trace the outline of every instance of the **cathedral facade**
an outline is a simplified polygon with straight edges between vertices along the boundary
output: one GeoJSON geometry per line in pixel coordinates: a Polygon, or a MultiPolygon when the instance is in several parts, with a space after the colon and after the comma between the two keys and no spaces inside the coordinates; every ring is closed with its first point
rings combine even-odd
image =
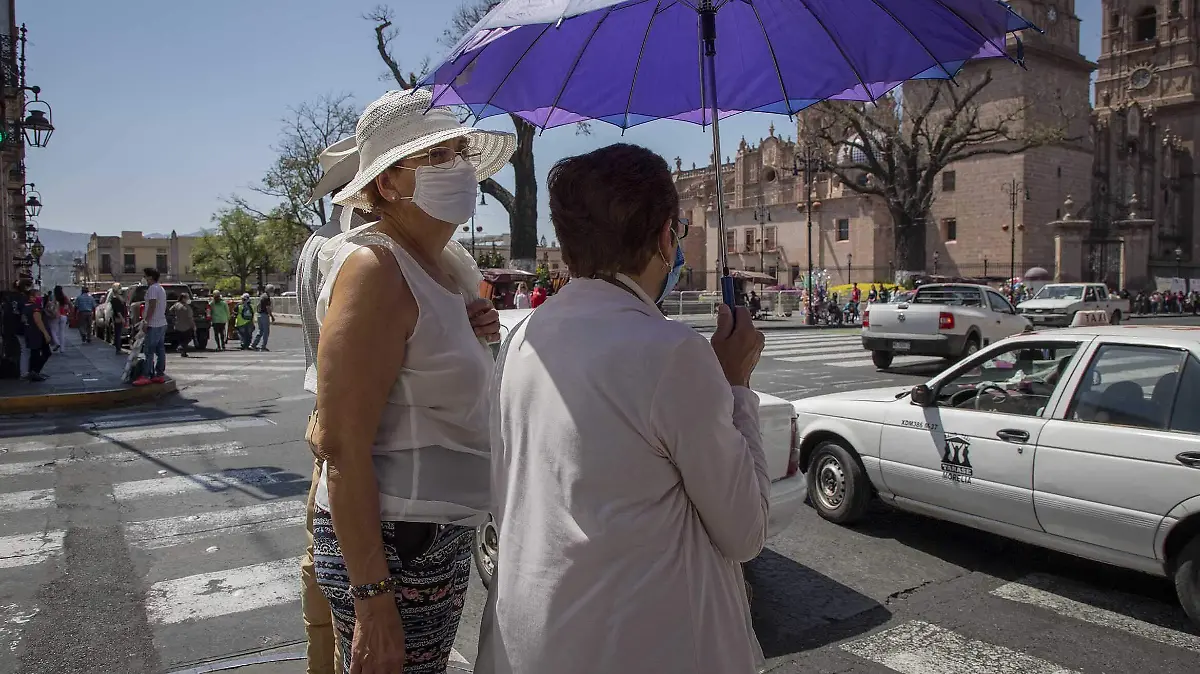
{"type": "MultiPolygon", "coordinates": [[[[1114,285],[1143,285],[1182,264],[1185,276],[1199,250],[1200,203],[1194,197],[1193,143],[1200,130],[1195,98],[1200,27],[1195,0],[1103,0],[1104,28],[1094,110],[1089,102],[1090,76],[1098,67],[1080,54],[1080,20],[1075,13],[1076,0],[1012,0],[1013,7],[1046,31],[1022,35],[1025,70],[1004,61],[973,62],[959,76],[960,84],[991,70],[994,81],[980,93],[979,110],[1021,108],[1024,124],[1064,126],[1064,138],[1017,154],[983,153],[949,165],[939,174],[925,230],[926,273],[1000,278],[1042,266],[1062,280],[1105,280],[1114,285]]],[[[685,169],[677,159],[675,177],[683,212],[700,236],[688,236],[685,288],[716,289],[718,251],[724,247],[731,267],[754,279],[763,274],[783,285],[802,286],[811,254],[814,273],[831,284],[893,280],[898,272],[891,219],[880,197],[860,195],[831,174],[816,171],[808,187],[813,207],[808,215],[802,144],[773,130],[757,142],[742,140],[735,156],[721,162],[725,186],[725,238],[719,241],[711,167],[685,169]]],[[[797,115],[796,138],[804,136],[804,115],[797,115]]]]}

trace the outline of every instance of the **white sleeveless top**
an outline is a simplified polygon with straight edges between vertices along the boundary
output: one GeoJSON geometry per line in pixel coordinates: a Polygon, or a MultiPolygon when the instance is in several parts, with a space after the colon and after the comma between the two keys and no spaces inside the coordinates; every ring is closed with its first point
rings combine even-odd
{"type": "MultiPolygon", "coordinates": [[[[330,240],[321,252],[326,261],[333,257],[317,302],[317,323],[323,322],[336,276],[349,255],[367,244],[391,250],[416,300],[420,312],[412,336],[407,340],[405,361],[387,400],[372,449],[374,465],[379,488],[382,520],[424,522],[473,526],[485,521],[491,506],[489,417],[488,396],[493,366],[491,351],[476,338],[465,311],[466,298],[441,286],[400,246],[371,224],[330,240]]],[[[315,502],[324,509],[329,510],[326,471],[322,471],[315,502]]],[[[468,291],[470,271],[448,264],[458,286],[468,291]]]]}

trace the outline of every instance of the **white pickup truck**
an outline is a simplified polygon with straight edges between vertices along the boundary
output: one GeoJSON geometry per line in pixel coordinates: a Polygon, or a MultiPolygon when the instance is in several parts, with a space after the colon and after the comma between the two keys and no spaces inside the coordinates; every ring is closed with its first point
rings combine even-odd
{"type": "Polygon", "coordinates": [[[862,344],[871,354],[874,365],[881,369],[890,367],[896,355],[934,356],[954,360],[971,355],[983,347],[1012,335],[1022,333],[1031,323],[1020,315],[1002,294],[987,286],[967,284],[928,284],[920,287],[909,301],[896,304],[872,303],[862,317],[862,344]]]}
{"type": "Polygon", "coordinates": [[[1018,305],[1019,311],[1037,327],[1066,327],[1070,326],[1076,313],[1082,311],[1106,311],[1110,324],[1118,324],[1122,317],[1129,315],[1129,301],[1110,294],[1103,283],[1054,283],[1043,286],[1032,298],[1018,305]]]}

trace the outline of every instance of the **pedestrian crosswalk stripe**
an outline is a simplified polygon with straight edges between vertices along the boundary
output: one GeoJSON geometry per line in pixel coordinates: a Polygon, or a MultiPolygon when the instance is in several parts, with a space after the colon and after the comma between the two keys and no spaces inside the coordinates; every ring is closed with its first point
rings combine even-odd
{"type": "MultiPolygon", "coordinates": [[[[911,365],[934,363],[940,363],[940,358],[933,356],[898,356],[893,358],[893,362],[889,367],[889,369],[911,365]]],[[[868,357],[864,359],[842,362],[831,362],[827,364],[831,367],[842,368],[869,367],[878,369],[868,357]]]]}
{"type": "Polygon", "coordinates": [[[94,442],[111,442],[115,443],[196,434],[217,433],[239,428],[274,425],[271,420],[255,417],[235,417],[230,419],[197,422],[158,427],[149,427],[103,433],[96,438],[94,442]]]}
{"type": "Polygon", "coordinates": [[[202,421],[207,418],[200,412],[192,411],[174,415],[132,419],[119,419],[96,420],[83,424],[83,427],[93,430],[100,430],[135,426],[158,425],[170,423],[179,423],[195,421],[202,421]]]}
{"type": "Polygon", "coordinates": [[[861,345],[856,343],[845,344],[794,346],[768,347],[763,349],[762,355],[778,359],[782,356],[787,356],[805,354],[834,353],[855,353],[861,355],[864,351],[861,345]]]}
{"type": "Polygon", "coordinates": [[[1045,609],[1060,615],[1103,627],[1114,629],[1164,644],[1200,653],[1200,636],[1182,631],[1189,629],[1183,613],[1177,608],[1131,595],[1109,591],[1102,593],[1083,585],[1041,574],[1034,574],[996,588],[991,594],[1004,599],[1045,609]],[[1120,605],[1121,613],[1102,607],[1106,604],[1111,606],[1120,605]],[[1176,625],[1180,629],[1172,629],[1164,625],[1176,625]]]}
{"type": "Polygon", "coordinates": [[[11,477],[53,472],[56,466],[73,463],[90,462],[119,463],[148,459],[160,459],[187,456],[204,455],[241,456],[247,453],[241,443],[237,442],[165,448],[154,450],[141,450],[135,453],[122,451],[116,453],[96,455],[77,458],[56,459],[10,463],[0,463],[0,477],[11,477]]]}
{"type": "MultiPolygon", "coordinates": [[[[186,475],[125,482],[113,485],[114,500],[121,501],[168,495],[175,495],[193,491],[216,493],[253,486],[277,483],[280,479],[276,471],[263,468],[233,469],[209,473],[195,473],[186,475]]],[[[55,503],[55,489],[34,489],[0,494],[0,512],[10,512],[51,508],[55,503]]]]}
{"type": "Polygon", "coordinates": [[[197,396],[226,391],[230,387],[224,386],[212,386],[202,384],[198,385],[186,386],[179,387],[179,394],[187,396],[197,396]]]}
{"type": "Polygon", "coordinates": [[[293,499],[196,514],[170,517],[127,524],[125,528],[126,540],[136,547],[145,550],[157,549],[187,544],[213,537],[227,535],[254,535],[267,531],[289,527],[303,525],[306,511],[306,501],[293,499]]]}
{"type": "Polygon", "coordinates": [[[297,601],[300,597],[299,568],[300,560],[294,557],[231,569],[200,574],[154,583],[147,593],[145,606],[150,623],[157,625],[167,625],[190,621],[208,619],[297,601]]]}
{"type": "Polygon", "coordinates": [[[0,537],[0,568],[12,568],[40,563],[58,552],[62,547],[64,536],[64,531],[50,531],[19,535],[0,537]]]}
{"type": "Polygon", "coordinates": [[[179,382],[197,381],[212,382],[242,382],[250,379],[249,375],[206,374],[202,373],[188,374],[190,373],[170,373],[169,376],[179,382]]]}
{"type": "MultiPolygon", "coordinates": [[[[235,365],[236,372],[304,372],[304,363],[293,365],[235,365]]],[[[218,365],[214,364],[190,365],[172,368],[169,374],[173,376],[182,373],[202,373],[210,371],[215,374],[231,369],[229,365],[222,364],[218,365]]]]}
{"type": "Polygon", "coordinates": [[[841,646],[843,650],[863,659],[879,664],[902,674],[1077,674],[1073,671],[1051,662],[1005,647],[967,638],[927,622],[913,620],[841,646]]]}

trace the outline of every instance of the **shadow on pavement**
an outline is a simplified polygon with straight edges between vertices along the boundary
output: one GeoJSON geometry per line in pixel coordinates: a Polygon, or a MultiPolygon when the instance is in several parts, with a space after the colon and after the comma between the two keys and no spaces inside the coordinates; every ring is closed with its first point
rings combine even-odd
{"type": "Polygon", "coordinates": [[[764,549],[760,556],[746,565],[746,576],[754,590],[752,604],[754,627],[765,656],[770,659],[815,649],[871,630],[887,622],[892,614],[885,607],[874,600],[813,570],[769,549],[764,549]]]}

